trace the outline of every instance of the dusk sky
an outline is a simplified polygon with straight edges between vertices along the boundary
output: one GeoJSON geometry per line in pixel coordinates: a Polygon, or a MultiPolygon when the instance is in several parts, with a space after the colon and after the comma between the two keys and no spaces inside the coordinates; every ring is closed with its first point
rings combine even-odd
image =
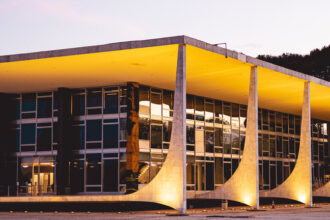
{"type": "Polygon", "coordinates": [[[179,35],[185,35],[211,43],[227,42],[229,48],[253,56],[264,54],[278,55],[287,52],[305,54],[315,48],[320,48],[330,44],[330,1],[326,0],[233,0],[229,1],[219,0],[168,0],[164,1],[156,0],[124,0],[120,1],[104,0],[0,0],[0,55],[21,53],[110,43],[115,42],[156,38],[179,35]]]}

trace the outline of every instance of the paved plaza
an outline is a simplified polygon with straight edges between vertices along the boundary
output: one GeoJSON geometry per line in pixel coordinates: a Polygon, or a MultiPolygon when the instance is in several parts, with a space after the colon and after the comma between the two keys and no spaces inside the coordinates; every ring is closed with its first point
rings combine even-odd
{"type": "Polygon", "coordinates": [[[188,216],[175,216],[176,211],[170,210],[137,211],[133,212],[102,212],[104,213],[96,212],[27,212],[0,212],[0,219],[17,219],[32,220],[43,219],[47,220],[60,219],[82,220],[87,219],[98,219],[102,220],[115,219],[248,219],[279,219],[283,220],[290,219],[330,219],[330,204],[316,204],[315,208],[306,208],[301,205],[280,205],[273,209],[269,206],[263,206],[260,208],[264,211],[253,211],[249,210],[245,207],[233,207],[226,210],[219,208],[191,209],[188,210],[188,216]]]}

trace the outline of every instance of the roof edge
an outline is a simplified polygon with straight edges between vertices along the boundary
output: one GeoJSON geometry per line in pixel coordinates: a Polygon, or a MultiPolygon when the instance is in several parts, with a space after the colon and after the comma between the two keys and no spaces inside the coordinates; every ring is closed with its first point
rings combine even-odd
{"type": "Polygon", "coordinates": [[[197,47],[201,49],[207,50],[211,52],[217,53],[234,59],[240,60],[247,63],[258,66],[273,70],[279,72],[298,78],[325,86],[330,87],[330,82],[327,81],[316,77],[299,72],[274,64],[246,55],[241,53],[211,44],[207,43],[203,41],[199,40],[186,36],[184,36],[184,42],[189,45],[197,47]]]}
{"type": "Polygon", "coordinates": [[[193,46],[216,53],[254,65],[259,66],[279,72],[298,78],[312,82],[329,87],[330,87],[330,82],[326,81],[322,79],[299,72],[286,68],[264,61],[258,59],[238,52],[220,47],[216,45],[210,44],[200,40],[183,35],[169,37],[159,38],[143,40],[139,40],[122,42],[118,42],[101,45],[88,46],[64,49],[53,50],[19,54],[7,55],[0,56],[0,63],[29,60],[38,59],[85,54],[102,52],[149,47],[158,46],[170,45],[175,44],[187,44],[193,46]]]}
{"type": "Polygon", "coordinates": [[[161,38],[152,39],[121,42],[118,42],[101,45],[88,46],[72,48],[53,50],[36,52],[17,54],[0,56],[0,63],[19,61],[48,58],[65,56],[85,54],[103,52],[113,51],[120,50],[142,48],[146,47],[161,46],[175,44],[179,44],[184,43],[184,37],[186,36],[180,35],[182,36],[177,36],[161,38]]]}

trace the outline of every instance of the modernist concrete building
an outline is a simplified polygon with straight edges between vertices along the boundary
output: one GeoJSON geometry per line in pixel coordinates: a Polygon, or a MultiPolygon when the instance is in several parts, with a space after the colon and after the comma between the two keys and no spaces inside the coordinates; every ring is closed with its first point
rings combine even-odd
{"type": "Polygon", "coordinates": [[[74,202],[149,201],[167,205],[185,213],[187,199],[225,199],[238,201],[258,209],[260,197],[276,197],[293,199],[311,206],[313,191],[318,196],[330,196],[329,165],[330,83],[325,81],[185,36],[178,36],[158,39],[117,43],[95,46],[4,56],[0,56],[0,202],[74,202]]]}

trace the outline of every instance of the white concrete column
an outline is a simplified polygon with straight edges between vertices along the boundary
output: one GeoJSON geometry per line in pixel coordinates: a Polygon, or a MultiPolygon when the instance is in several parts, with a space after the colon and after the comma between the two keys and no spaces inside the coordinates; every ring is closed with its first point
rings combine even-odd
{"type": "Polygon", "coordinates": [[[305,175],[306,187],[305,195],[297,199],[301,199],[306,205],[310,207],[313,205],[312,196],[312,171],[311,148],[311,121],[310,98],[310,83],[308,80],[304,85],[304,91],[302,111],[301,129],[300,142],[300,150],[302,146],[303,148],[303,157],[301,157],[297,159],[297,163],[298,163],[298,159],[300,159],[299,163],[305,163],[309,166],[306,166],[306,171],[305,175]],[[303,197],[306,197],[305,201],[304,202],[303,197]]]}
{"type": "Polygon", "coordinates": [[[258,97],[257,74],[257,66],[253,66],[251,69],[250,76],[249,95],[248,104],[247,121],[246,136],[242,158],[242,159],[237,169],[230,179],[223,185],[213,191],[194,196],[197,198],[222,199],[237,201],[248,205],[256,209],[259,209],[259,193],[258,154],[258,97]]]}
{"type": "Polygon", "coordinates": [[[272,197],[287,198],[299,201],[307,206],[312,206],[312,177],[311,146],[311,125],[310,102],[310,82],[305,82],[304,85],[303,100],[302,111],[301,128],[300,143],[299,152],[295,167],[290,175],[283,183],[273,190],[269,191],[262,192],[262,197],[272,197]]]}
{"type": "Polygon", "coordinates": [[[181,170],[182,174],[180,181],[183,183],[179,185],[183,187],[182,192],[182,205],[180,209],[181,214],[186,212],[186,150],[186,45],[182,44],[179,46],[177,66],[176,80],[176,84],[174,98],[174,105],[173,118],[171,138],[170,145],[173,149],[179,156],[180,163],[180,167],[177,167],[181,170]]]}
{"type": "Polygon", "coordinates": [[[136,198],[130,198],[130,201],[148,201],[163,204],[171,207],[183,213],[186,213],[186,47],[183,43],[178,46],[178,57],[177,64],[176,81],[174,97],[173,119],[170,144],[167,157],[162,167],[154,179],[145,187],[135,193],[128,195],[128,196],[132,195],[136,198]]]}
{"type": "Polygon", "coordinates": [[[259,149],[258,151],[259,146],[258,139],[258,81],[257,66],[253,66],[252,68],[251,66],[250,86],[249,97],[248,107],[248,111],[247,116],[252,118],[248,119],[248,122],[252,123],[251,127],[247,125],[247,129],[246,136],[251,136],[250,144],[255,146],[254,151],[255,158],[253,158],[252,166],[254,166],[255,170],[255,179],[256,195],[256,199],[253,206],[255,209],[259,209],[259,166],[258,168],[259,160],[258,155],[259,149]]]}

